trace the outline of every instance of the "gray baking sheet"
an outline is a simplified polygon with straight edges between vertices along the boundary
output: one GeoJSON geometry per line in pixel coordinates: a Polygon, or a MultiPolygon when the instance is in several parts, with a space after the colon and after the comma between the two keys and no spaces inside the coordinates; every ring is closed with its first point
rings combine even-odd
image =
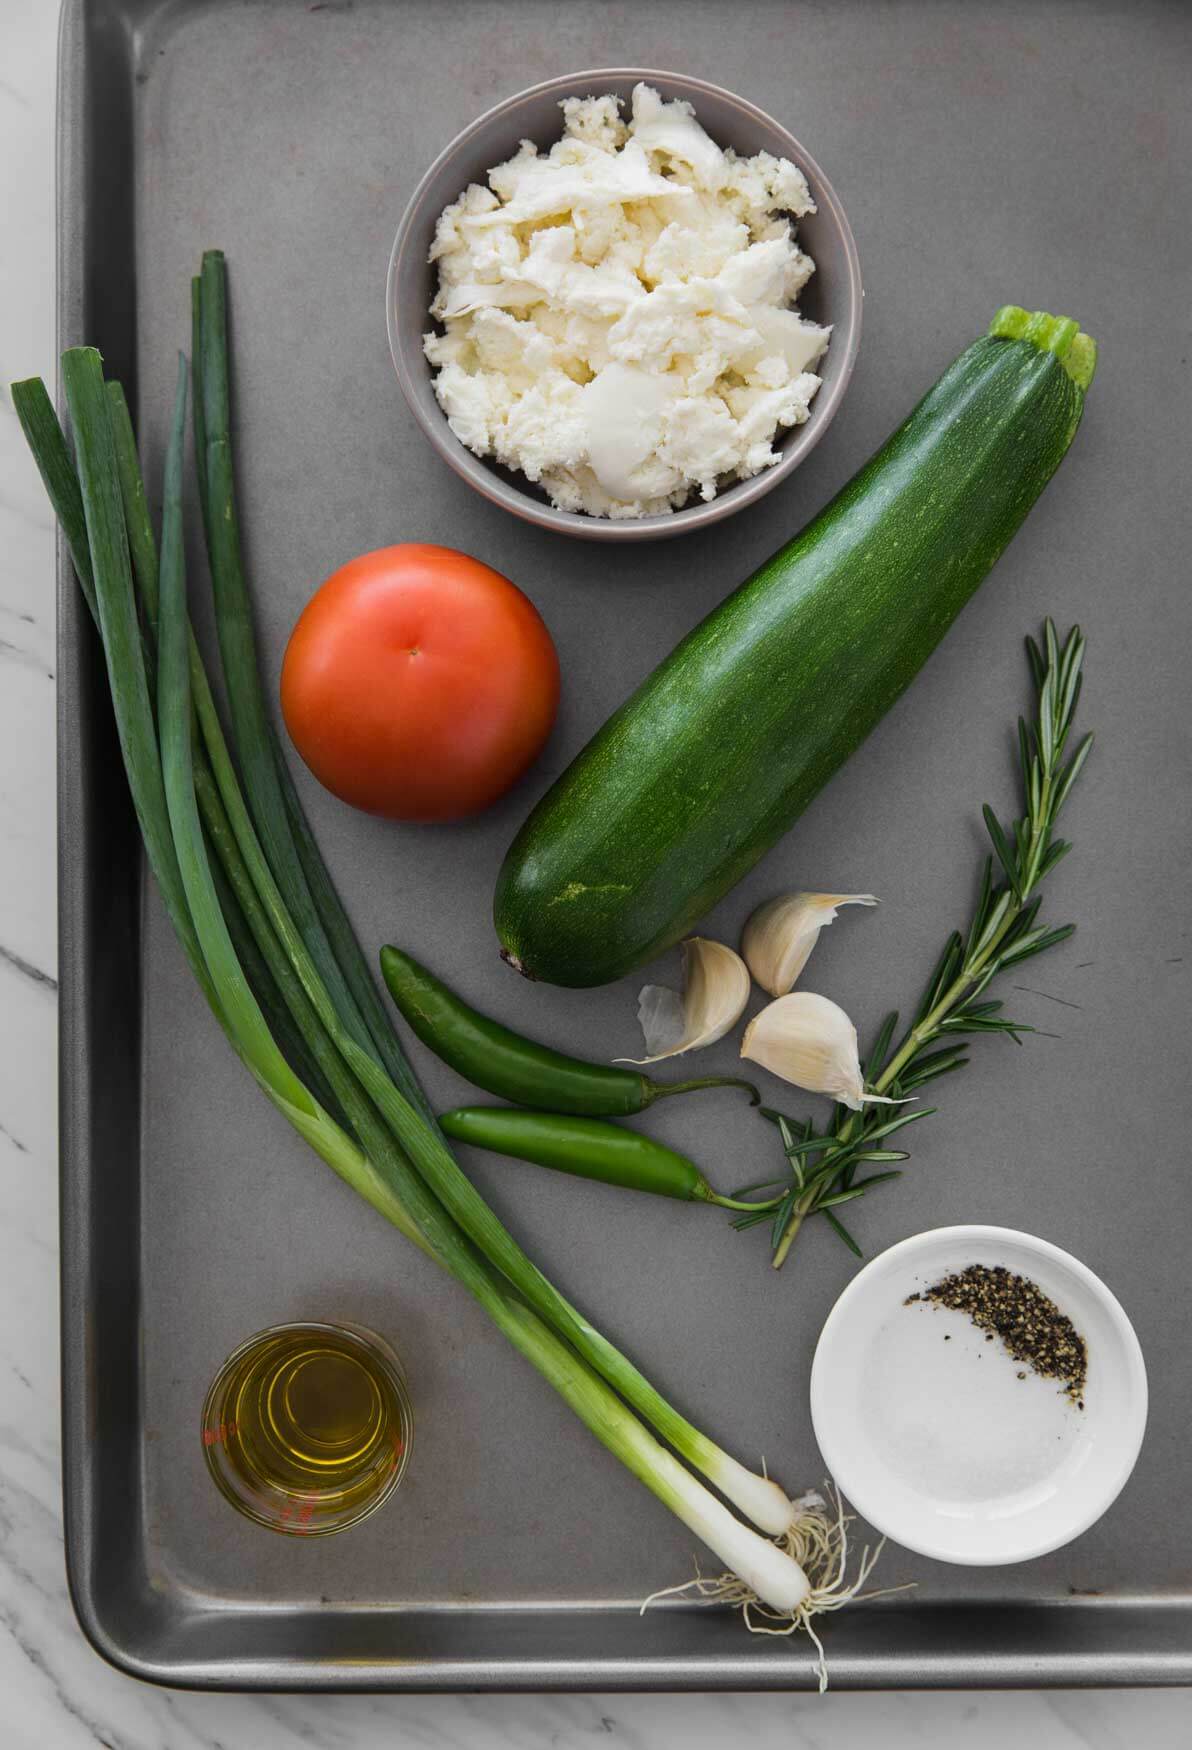
{"type": "MultiPolygon", "coordinates": [[[[757,900],[790,885],[877,892],[880,911],[842,919],[817,947],[813,980],[869,1029],[891,1003],[909,1004],[948,929],[966,916],[981,851],[980,803],[1011,806],[1013,719],[1028,695],[1020,640],[1046,612],[1089,633],[1084,719],[1099,741],[1064,828],[1076,849],[1048,885],[1047,916],[1080,924],[1075,941],[1006,980],[1008,1005],[1043,1038],[978,1041],[970,1069],[940,1086],[941,1113],[916,1129],[907,1177],[858,1205],[854,1228],[869,1253],[925,1226],[968,1221],[1024,1226],[1075,1252],[1107,1280],[1136,1324],[1151,1374],[1151,1423],[1136,1474],[1110,1513],[1074,1545],[1019,1568],[953,1569],[888,1548],[879,1577],[917,1589],[841,1615],[825,1637],[835,1685],[1192,1681],[1187,1326],[1188,718],[1188,10],[1180,5],[1100,4],[642,4],[66,0],[62,54],[60,339],[95,342],[134,390],[151,477],[159,472],[177,348],[189,344],[188,282],[204,246],[228,252],[242,519],[270,685],[291,623],[319,580],[352,554],[402,539],[458,545],[512,576],[538,604],[558,642],[565,680],[561,720],[541,764],[518,790],[474,823],[403,829],[347,811],[298,773],[316,830],[369,951],[396,940],[511,1024],[599,1058],[635,1049],[635,978],[588,994],[528,986],[498,962],[489,909],[499,859],[529,805],[674,640],[822,505],[1005,301],[1073,313],[1103,346],[1082,432],[1030,521],[913,688],[785,840],[706,922],[730,941],[757,900]],[[540,78],[604,64],[672,67],[735,89],[783,121],[824,165],[854,225],[867,293],[861,359],[831,433],[791,480],[756,507],[697,537],[615,551],[542,533],[482,502],[428,448],[399,397],[384,338],[384,266],[404,203],[429,159],[482,108],[540,78]]],[[[140,868],[91,633],[63,571],[61,624],[64,1330],[68,1554],[76,1606],[93,1642],[124,1668],[169,1682],[259,1687],[780,1687],[815,1681],[807,1643],[751,1639],[731,1615],[679,1607],[635,1615],[642,1596],[692,1573],[693,1539],[588,1436],[467,1300],[305,1152],[245,1077],[205,1010],[140,868]],[[204,1390],[224,1354],[253,1329],[291,1317],[358,1319],[395,1341],[407,1365],[418,1426],[402,1491],[368,1526],[333,1539],[278,1538],[239,1520],[208,1483],[197,1429],[204,1390]]],[[[713,1214],[476,1157],[468,1166],[519,1237],[574,1298],[713,1434],[797,1488],[820,1479],[806,1384],[817,1330],[855,1263],[823,1224],[811,1224],[784,1273],[770,1271],[765,1243],[713,1214]]],[[[728,1093],[660,1107],[649,1126],[730,1186],[778,1164],[773,1133],[728,1093]]],[[[435,1101],[456,1104],[467,1089],[419,1049],[415,1060],[435,1101]]],[[[727,1040],[700,1067],[730,1067],[727,1040]]]]}

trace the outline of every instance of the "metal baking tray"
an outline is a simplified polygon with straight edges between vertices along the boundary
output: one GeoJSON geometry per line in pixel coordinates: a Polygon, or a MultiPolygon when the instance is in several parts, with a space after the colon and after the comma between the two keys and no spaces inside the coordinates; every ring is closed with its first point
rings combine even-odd
{"type": "MultiPolygon", "coordinates": [[[[274,673],[288,627],[316,582],[352,553],[404,538],[475,550],[530,591],[558,638],[567,688],[560,725],[540,769],[504,804],[464,827],[401,830],[342,809],[299,775],[320,837],[369,948],[393,938],[515,1024],[607,1057],[633,1046],[635,982],[585,994],[528,987],[497,962],[488,907],[498,859],[531,800],[680,633],[814,512],[1005,300],[1073,311],[1104,346],[1083,432],[1030,522],[917,683],[787,839],[711,917],[708,931],[732,937],[757,898],[788,883],[878,892],[880,913],[839,923],[817,949],[816,980],[870,1027],[891,999],[909,1000],[944,932],[971,901],[982,800],[1010,797],[1010,724],[1026,693],[1019,640],[1046,612],[1090,634],[1085,714],[1100,742],[1066,827],[1075,844],[1047,904],[1081,933],[1006,994],[1047,1037],[983,1047],[919,1133],[906,1179],[861,1205],[856,1227],[871,1252],[926,1225],[969,1220],[1025,1226],[1075,1251],[1107,1279],[1134,1318],[1151,1369],[1152,1421],[1136,1475],[1107,1517],[1069,1549],[1006,1571],[946,1568],[887,1549],[880,1576],[917,1589],[842,1613],[825,1634],[836,1687],[1154,1683],[1192,1681],[1187,1304],[1188,793],[1186,492],[1170,483],[1188,432],[1186,335],[1189,12],[1179,5],[1033,0],[982,14],[958,1],[604,5],[444,0],[66,0],[61,51],[59,337],[95,342],[135,395],[151,476],[157,477],[176,348],[188,338],[187,282],[203,246],[222,245],[231,265],[243,517],[264,649],[274,673]],[[828,438],[782,490],[703,536],[615,552],[541,533],[486,505],[434,457],[400,401],[385,347],[384,266],[402,205],[428,159],[472,116],[505,93],[572,68],[634,64],[676,67],[734,88],[784,120],[821,161],[851,215],[868,288],[865,340],[852,388],[828,438]]],[[[68,1569],[83,1631],[106,1658],[142,1678],[203,1687],[422,1689],[801,1688],[815,1681],[807,1642],[750,1638],[732,1614],[677,1605],[637,1614],[643,1595],[692,1573],[693,1541],[584,1431],[460,1293],[356,1202],[270,1112],[209,1020],[143,875],[94,640],[65,566],[59,573],[64,1424],[68,1569]],[[413,1461],[399,1496],[363,1530],[311,1541],[265,1534],[233,1515],[207,1480],[197,1429],[203,1392],[223,1356],[254,1328],[301,1315],[373,1324],[403,1352],[418,1419],[413,1461]]],[[[537,1257],[712,1432],[798,1486],[820,1474],[807,1413],[807,1372],[819,1324],[855,1265],[828,1229],[807,1231],[785,1273],[721,1218],[477,1158],[475,1175],[537,1257]]],[[[772,1133],[726,1094],[660,1109],[651,1126],[731,1184],[774,1157],[772,1133]]],[[[419,1053],[432,1097],[454,1103],[465,1090],[419,1053]]]]}

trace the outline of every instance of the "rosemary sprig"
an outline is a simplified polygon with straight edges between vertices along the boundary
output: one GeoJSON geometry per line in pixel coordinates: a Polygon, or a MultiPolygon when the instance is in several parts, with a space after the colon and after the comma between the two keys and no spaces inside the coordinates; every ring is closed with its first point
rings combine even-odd
{"type": "MultiPolygon", "coordinates": [[[[1038,923],[1040,885],[1071,847],[1055,834],[1056,821],[1089,754],[1093,738],[1089,733],[1068,751],[1080,691],[1084,638],[1074,627],[1061,648],[1052,621],[1046,620],[1041,642],[1025,641],[1038,703],[1031,723],[1018,720],[1022,812],[1006,827],[988,804],[982,810],[993,849],[984,866],[977,903],[967,930],[950,935],[909,1027],[897,1040],[899,1014],[889,1013],[879,1030],[865,1065],[866,1085],[875,1093],[903,1100],[966,1064],[970,1036],[999,1032],[1019,1044],[1033,1028],[1004,1016],[999,1000],[981,1000],[997,974],[1059,944],[1073,934],[1073,924],[1050,928],[1038,923]]],[[[837,1105],[825,1130],[762,1107],[762,1115],[778,1126],[790,1174],[769,1183],[784,1191],[778,1207],[740,1217],[734,1225],[743,1229],[763,1220],[770,1222],[774,1268],[780,1268],[805,1220],[820,1213],[857,1257],[863,1253],[836,1212],[878,1184],[897,1178],[908,1153],[885,1145],[898,1133],[937,1110],[918,1107],[892,1115],[888,1106],[870,1106],[856,1113],[837,1105]],[[857,1175],[871,1165],[882,1169],[857,1175]]]]}

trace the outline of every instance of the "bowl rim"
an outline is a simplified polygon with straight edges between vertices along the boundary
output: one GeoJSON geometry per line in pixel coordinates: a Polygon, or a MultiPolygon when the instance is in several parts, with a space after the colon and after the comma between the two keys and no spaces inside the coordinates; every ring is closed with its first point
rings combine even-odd
{"type": "MultiPolygon", "coordinates": [[[[838,410],[853,373],[861,337],[864,293],[856,242],[843,205],[815,158],[779,121],[751,101],[726,88],[696,77],[661,69],[616,66],[591,68],[546,79],[511,95],[481,113],[445,145],[421,176],[402,214],[391,249],[386,279],[386,324],[392,362],[406,403],[427,439],[453,470],[486,498],[524,520],[560,533],[595,540],[644,540],[664,538],[711,525],[752,504],[786,478],[817,445],[838,410]],[[817,392],[809,419],[789,436],[779,463],[746,481],[733,483],[709,503],[698,502],[668,513],[637,519],[596,518],[581,512],[561,510],[500,479],[453,434],[444,415],[432,419],[415,390],[414,366],[398,320],[396,290],[399,266],[432,181],[478,131],[534,98],[550,94],[573,95],[584,80],[666,83],[681,90],[684,100],[711,97],[725,102],[781,136],[812,185],[818,213],[829,213],[844,247],[845,308],[832,326],[834,348],[839,341],[844,353],[834,382],[817,392]]],[[[419,346],[419,363],[426,365],[419,346]]]]}
{"type": "Polygon", "coordinates": [[[951,1565],[991,1567],[1012,1565],[1041,1557],[1075,1540],[1100,1519],[1122,1492],[1137,1463],[1148,1419],[1149,1395],[1145,1361],[1135,1329],[1119,1300],[1100,1277],[1072,1253],[1034,1234],[995,1224],[955,1224],[926,1229],[892,1245],[868,1261],[846,1285],[834,1303],[820,1331],[812,1363],[809,1391],[811,1422],[820,1453],[841,1492],[871,1525],[905,1549],[951,1565]],[[1108,1316],[1122,1347],[1133,1421],[1120,1461],[1089,1508],[1079,1515],[1063,1521],[1059,1529],[1024,1542],[1009,1555],[960,1552],[927,1536],[906,1537],[882,1515],[881,1504],[863,1489],[859,1495],[850,1489],[835,1460],[840,1454],[831,1427],[826,1388],[829,1348],[865,1291],[864,1284],[893,1260],[900,1262],[938,1245],[1013,1245],[1068,1270],[1108,1316]]]}

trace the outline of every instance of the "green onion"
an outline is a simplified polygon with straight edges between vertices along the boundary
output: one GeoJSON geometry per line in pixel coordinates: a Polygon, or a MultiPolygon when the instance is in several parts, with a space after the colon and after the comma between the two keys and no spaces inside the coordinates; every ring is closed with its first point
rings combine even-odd
{"type": "MultiPolygon", "coordinates": [[[[248,792],[246,809],[225,745],[207,740],[213,771],[243,858],[275,930],[324,1029],[433,1194],[475,1244],[546,1321],[556,1328],[597,1371],[682,1454],[763,1530],[780,1536],[790,1524],[795,1509],[779,1486],[733,1459],[671,1406],[630,1361],[590,1325],[537,1268],[460,1169],[433,1120],[424,1121],[408,1096],[343,1020],[314,951],[288,902],[290,893],[307,889],[293,837],[274,832],[269,853],[268,820],[278,788],[272,741],[261,692],[238,544],[221,553],[218,544],[212,554],[213,583],[217,565],[224,566],[224,596],[232,598],[238,630],[225,641],[225,680],[248,792]],[[248,775],[254,771],[260,780],[255,791],[248,775]]],[[[219,458],[207,481],[212,525],[233,529],[223,256],[205,255],[201,299],[204,354],[195,392],[207,403],[201,423],[207,434],[208,454],[219,458]]],[[[225,611],[216,582],[217,616],[222,626],[225,611]]],[[[380,1143],[360,1137],[372,1156],[380,1143]]],[[[402,1081],[418,1086],[406,1065],[402,1081]]],[[[207,735],[207,722],[200,698],[200,717],[207,735]]]]}
{"type": "MultiPolygon", "coordinates": [[[[297,1030],[296,1043],[339,1091],[331,1096],[336,1105],[344,1101],[355,1113],[357,1130],[365,1133],[378,1160],[388,1165],[390,1174],[401,1173],[400,1158],[350,1075],[309,999],[295,968],[300,966],[327,1022],[338,1031],[338,1019],[293,924],[255,837],[194,636],[184,617],[187,672],[179,679],[176,648],[170,653],[175,663],[168,680],[160,680],[163,743],[165,738],[165,698],[185,698],[184,686],[191,689],[205,749],[193,762],[193,783],[209,839],[225,871],[224,878],[239,907],[246,937],[270,980],[277,1004],[297,1030]],[[252,865],[252,873],[241,852],[241,845],[252,865]]],[[[145,498],[127,408],[118,385],[108,384],[118,467],[129,523],[146,519],[145,498]]],[[[182,413],[176,413],[167,477],[165,532],[171,535],[170,565],[181,565],[176,513],[180,514],[180,484],[176,476],[181,448],[182,413]]],[[[137,573],[148,618],[158,617],[159,572],[151,529],[141,529],[135,544],[145,559],[137,573]]],[[[245,1035],[256,1030],[257,1020],[237,1005],[233,1015],[241,1021],[239,1044],[260,1077],[284,1097],[293,1099],[245,1035]]],[[[179,775],[179,797],[186,793],[182,750],[170,740],[179,775]]],[[[171,704],[171,729],[181,735],[182,706],[171,704]]],[[[202,848],[188,831],[184,858],[194,858],[202,848]]],[[[216,936],[215,949],[225,957],[227,944],[216,936]]],[[[174,616],[170,622],[176,634],[178,602],[171,599],[174,616]]]]}
{"type": "Polygon", "coordinates": [[[290,1103],[316,1117],[318,1105],[287,1064],[266,1025],[235,952],[212,880],[194,791],[182,521],[182,452],[186,405],[186,362],[181,360],[176,407],[166,467],[160,574],[160,639],[157,696],[162,769],[167,807],[186,898],[208,970],[245,1060],[263,1082],[290,1103]]]}
{"type": "Polygon", "coordinates": [[[222,252],[210,251],[204,255],[197,296],[199,337],[196,395],[202,406],[195,425],[205,448],[196,458],[200,479],[220,650],[227,684],[232,724],[246,791],[262,848],[313,962],[343,1021],[359,1045],[372,1050],[369,1033],[328,939],[298,855],[274,757],[274,741],[258,683],[258,658],[241,553],[230,442],[227,354],[226,277],[222,252]]]}
{"type": "MultiPolygon", "coordinates": [[[[79,585],[98,629],[99,621],[81,491],[61,426],[40,378],[12,385],[13,403],[66,535],[79,585]]],[[[157,553],[127,406],[120,384],[108,381],[109,412],[128,537],[141,603],[150,626],[156,624],[158,591],[157,553]]],[[[336,1106],[325,1081],[302,1040],[264,962],[227,881],[218,868],[212,872],[221,886],[220,904],[255,993],[289,1061],[333,1114],[336,1106]]],[[[196,780],[207,778],[200,796],[208,832],[216,831],[223,811],[203,754],[196,751],[196,780]],[[212,810],[218,811],[213,825],[212,810]]],[[[192,641],[192,682],[210,693],[197,651],[192,641]]],[[[248,883],[246,903],[257,904],[255,892],[248,883]]],[[[145,649],[152,658],[153,638],[146,633],[145,649]]]]}
{"type": "Polygon", "coordinates": [[[157,631],[158,555],[128,408],[122,387],[118,382],[110,381],[105,384],[109,402],[109,414],[131,561],[139,598],[143,604],[150,630],[157,631]]]}
{"type": "Polygon", "coordinates": [[[100,356],[93,348],[75,348],[62,355],[62,374],[74,430],[79,478],[97,611],[123,759],[150,866],[191,967],[211,1007],[222,1017],[222,1009],[196,936],[168,826],[139,624],[136,617],[128,549],[100,356]]]}
{"type": "MultiPolygon", "coordinates": [[[[737,1577],[728,1594],[740,1602],[756,1595],[771,1609],[801,1623],[822,1604],[794,1556],[745,1527],[653,1438],[605,1381],[513,1292],[454,1222],[453,1201],[520,1274],[519,1291],[541,1296],[555,1317],[576,1320],[612,1367],[630,1368],[542,1279],[481,1202],[484,1220],[453,1180],[463,1178],[445,1146],[347,1029],[311,961],[252,828],[187,619],[183,568],[181,463],[185,416],[185,375],[181,376],[167,466],[160,577],[160,652],[156,674],[161,743],[158,747],[124,521],[144,512],[127,465],[123,508],[115,432],[122,426],[115,397],[105,392],[98,353],[78,348],[62,360],[75,429],[87,546],[79,581],[92,580],[120,741],[150,862],[183,947],[228,1037],[273,1103],[336,1171],[377,1209],[466,1285],[510,1340],[552,1383],[595,1435],[728,1563],[737,1577]],[[235,938],[256,943],[258,976],[284,1003],[307,1051],[365,1145],[362,1154],[282,1055],[246,975],[235,938]],[[209,843],[221,859],[225,877],[217,879],[207,853],[209,843]],[[196,758],[191,689],[203,744],[196,758]]],[[[53,431],[38,423],[39,464],[55,481],[56,500],[71,514],[70,471],[55,468],[55,447],[63,441],[50,408],[53,431]]],[[[145,542],[140,543],[147,616],[157,579],[145,542]]],[[[787,1502],[785,1533],[798,1530],[787,1502]]]]}
{"type": "MultiPolygon", "coordinates": [[[[142,646],[128,626],[135,623],[123,526],[117,530],[110,508],[119,489],[111,447],[104,435],[107,419],[98,354],[89,349],[74,349],[62,357],[63,376],[76,425],[76,446],[80,469],[91,484],[87,502],[98,507],[92,518],[96,533],[94,564],[82,489],[44,384],[36,378],[12,386],[13,402],[69,544],[79,583],[103,640],[119,737],[147,856],[170,920],[204,994],[236,1050],[240,1049],[211,983],[188,910],[172,844],[154,732],[142,646]],[[127,668],[117,684],[94,583],[97,570],[113,585],[107,594],[109,622],[115,624],[120,649],[126,654],[127,668]]],[[[293,1108],[277,1094],[266,1090],[299,1132],[345,1182],[421,1247],[423,1239],[391,1192],[349,1137],[333,1124],[312,1124],[305,1109],[293,1108]]]]}
{"type": "Polygon", "coordinates": [[[290,769],[274,733],[272,738],[275,766],[301,867],[334,956],[355,999],[379,1059],[393,1081],[428,1124],[437,1125],[437,1118],[393,1031],[352,926],[306,818],[290,769]]]}
{"type": "Polygon", "coordinates": [[[212,546],[207,485],[207,438],[201,378],[203,351],[202,292],[200,277],[191,280],[191,322],[192,368],[196,381],[192,398],[195,471],[204,537],[209,554],[212,546]]]}
{"type": "MultiPolygon", "coordinates": [[[[467,1286],[507,1335],[551,1381],[592,1430],[676,1513],[733,1564],[734,1571],[775,1608],[790,1611],[803,1607],[809,1589],[806,1577],[793,1559],[740,1524],[659,1446],[608,1388],[541,1323],[502,1292],[465,1239],[405,1165],[375,1134],[376,1127],[361,1115],[371,1159],[383,1152],[392,1186],[441,1261],[467,1286]]],[[[276,1087],[279,1067],[261,1047],[262,1017],[252,1002],[222,921],[211,918],[215,898],[191,782],[189,681],[181,532],[180,454],[185,414],[185,375],[181,376],[167,471],[161,576],[161,636],[159,710],[167,797],[187,891],[208,962],[220,990],[229,989],[228,1013],[238,1018],[245,1057],[276,1087]]],[[[267,889],[296,965],[302,965],[312,1002],[350,1065],[372,1076],[374,1100],[379,1089],[390,1106],[408,1113],[408,1142],[436,1139],[364,1052],[343,1034],[323,991],[305,964],[306,956],[270,883],[267,889]]],[[[789,1528],[789,1504],[780,1531],[789,1528]]]]}
{"type": "Polygon", "coordinates": [[[429,1124],[436,1123],[434,1112],[393,1032],[352,927],[309,826],[292,777],[261,698],[250,604],[240,549],[231,448],[225,264],[221,251],[209,251],[204,255],[201,276],[192,282],[192,331],[195,355],[194,436],[203,524],[215,590],[223,660],[233,702],[233,722],[242,753],[245,741],[254,750],[244,769],[252,820],[275,868],[281,855],[280,886],[288,909],[298,925],[315,966],[359,1044],[372,1050],[391,1078],[429,1124]]]}
{"type": "Polygon", "coordinates": [[[93,616],[98,619],[84,506],[77,476],[56,414],[44,384],[39,377],[11,384],[12,401],[27,442],[36,462],[61,529],[65,537],[82,591],[93,616]]]}
{"type": "MultiPolygon", "coordinates": [[[[204,834],[217,895],[236,954],[269,1029],[296,1075],[310,1090],[319,1104],[342,1129],[347,1124],[342,1109],[297,1027],[246,918],[239,895],[225,870],[209,824],[208,807],[201,791],[202,778],[196,762],[195,787],[204,821],[204,834]]],[[[222,814],[222,806],[216,793],[213,804],[222,814]]]]}

